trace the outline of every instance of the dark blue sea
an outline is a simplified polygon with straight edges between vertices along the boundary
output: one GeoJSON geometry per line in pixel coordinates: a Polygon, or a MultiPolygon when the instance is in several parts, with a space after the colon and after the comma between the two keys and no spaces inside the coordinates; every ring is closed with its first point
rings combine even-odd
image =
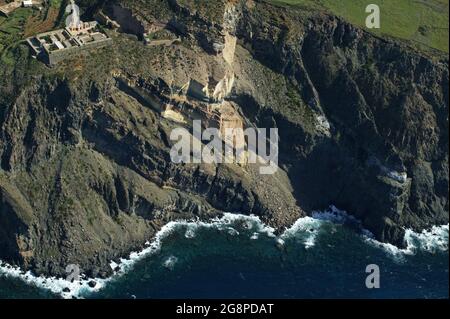
{"type": "Polygon", "coordinates": [[[17,269],[3,267],[0,271],[0,298],[187,298],[429,298],[449,298],[449,286],[448,225],[433,228],[420,234],[408,230],[405,238],[408,248],[402,249],[375,241],[368,232],[361,228],[356,220],[333,207],[328,211],[300,219],[294,226],[278,236],[255,217],[247,217],[226,214],[223,218],[206,223],[200,222],[181,222],[168,224],[144,251],[136,253],[112,266],[122,268],[109,280],[96,280],[97,286],[93,289],[86,285],[87,280],[70,284],[63,280],[38,278],[17,269]],[[381,287],[369,289],[366,285],[367,265],[377,265],[380,271],[379,282],[381,287]],[[70,292],[62,293],[64,286],[69,286],[70,292]]]}

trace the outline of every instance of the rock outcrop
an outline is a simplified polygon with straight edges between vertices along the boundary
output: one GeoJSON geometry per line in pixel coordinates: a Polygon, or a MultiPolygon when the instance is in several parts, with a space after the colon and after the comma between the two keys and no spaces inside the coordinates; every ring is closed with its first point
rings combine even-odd
{"type": "Polygon", "coordinates": [[[108,276],[111,272],[109,262],[143,246],[164,224],[172,220],[198,218],[208,219],[224,212],[253,214],[280,230],[311,211],[333,204],[356,215],[379,240],[401,245],[405,227],[421,229],[448,221],[448,58],[430,55],[414,50],[396,40],[378,38],[336,17],[311,11],[276,9],[262,1],[210,1],[204,6],[189,0],[143,1],[122,0],[113,2],[113,11],[128,16],[131,24],[121,30],[135,34],[137,38],[110,31],[115,43],[112,47],[62,63],[53,69],[48,69],[30,57],[24,45],[14,48],[15,62],[0,69],[0,215],[0,259],[43,274],[64,275],[67,264],[77,264],[89,276],[108,276]],[[280,136],[280,168],[275,175],[259,175],[257,166],[228,164],[174,164],[170,158],[170,132],[181,125],[190,128],[190,120],[203,116],[218,99],[232,105],[246,127],[278,127],[280,136]],[[140,40],[141,26],[135,22],[164,20],[181,39],[181,44],[147,47],[140,40]],[[203,85],[214,84],[218,94],[210,101],[200,101],[179,93],[191,79],[203,85]]]}

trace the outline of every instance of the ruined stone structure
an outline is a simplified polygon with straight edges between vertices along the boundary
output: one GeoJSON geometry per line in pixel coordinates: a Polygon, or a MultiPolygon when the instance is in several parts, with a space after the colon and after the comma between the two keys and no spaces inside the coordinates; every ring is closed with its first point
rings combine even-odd
{"type": "Polygon", "coordinates": [[[27,40],[35,55],[37,57],[49,65],[54,65],[68,58],[81,53],[87,50],[99,48],[109,45],[112,40],[108,35],[102,32],[97,29],[97,22],[82,22],[76,26],[69,27],[64,29],[56,30],[40,34],[27,40]]]}

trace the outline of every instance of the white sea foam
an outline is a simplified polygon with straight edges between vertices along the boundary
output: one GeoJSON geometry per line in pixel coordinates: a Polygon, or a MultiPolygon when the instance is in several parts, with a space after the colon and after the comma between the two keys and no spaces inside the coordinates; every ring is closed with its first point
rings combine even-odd
{"type": "Polygon", "coordinates": [[[383,250],[388,256],[392,257],[395,261],[400,262],[406,261],[405,260],[405,256],[407,255],[411,255],[411,252],[407,249],[402,249],[396,246],[389,243],[384,243],[376,240],[373,235],[369,231],[370,235],[368,236],[364,234],[363,235],[363,240],[368,244],[372,246],[383,250]]]}
{"type": "Polygon", "coordinates": [[[415,254],[418,251],[427,251],[433,253],[439,251],[448,251],[449,241],[449,225],[435,226],[428,230],[423,230],[420,234],[410,229],[406,229],[404,239],[406,244],[406,248],[400,248],[394,245],[377,241],[372,233],[368,230],[363,228],[361,222],[353,216],[344,211],[339,209],[332,205],[331,205],[328,210],[322,211],[316,211],[312,213],[313,218],[324,221],[330,221],[337,224],[350,224],[358,226],[361,235],[368,244],[383,250],[397,261],[404,261],[406,256],[415,254]]]}
{"type": "Polygon", "coordinates": [[[314,247],[318,236],[320,235],[321,228],[325,223],[342,224],[350,224],[360,226],[361,223],[355,218],[345,211],[339,209],[332,205],[327,210],[321,211],[312,211],[312,217],[304,217],[299,219],[288,229],[280,236],[283,238],[296,238],[298,242],[302,243],[306,249],[314,247]]]}
{"type": "Polygon", "coordinates": [[[163,266],[168,269],[171,270],[173,270],[175,266],[175,265],[178,261],[178,258],[174,256],[170,256],[164,261],[163,266]]]}
{"type": "Polygon", "coordinates": [[[114,275],[106,279],[97,278],[91,279],[81,274],[81,279],[71,282],[63,278],[36,276],[29,272],[24,272],[18,267],[14,267],[7,264],[0,268],[0,275],[12,277],[20,279],[26,283],[41,288],[46,289],[64,298],[82,298],[88,294],[98,291],[104,287],[109,282],[121,276],[131,269],[136,262],[146,256],[159,251],[161,247],[162,240],[170,234],[174,230],[177,223],[169,223],[162,228],[156,235],[153,241],[146,243],[146,248],[139,252],[131,252],[128,258],[121,258],[118,263],[111,261],[110,266],[114,271],[114,275]],[[91,281],[95,281],[95,287],[90,287],[89,284],[91,281]]]}
{"type": "Polygon", "coordinates": [[[285,245],[285,241],[283,239],[279,238],[276,240],[276,242],[279,248],[280,247],[281,247],[285,245]]]}
{"type": "Polygon", "coordinates": [[[310,217],[305,217],[297,220],[290,228],[286,229],[280,237],[284,240],[291,238],[297,238],[299,242],[301,242],[307,250],[308,249],[314,247],[316,239],[318,235],[318,231],[323,221],[310,217]]]}
{"type": "Polygon", "coordinates": [[[420,233],[417,233],[409,229],[406,230],[405,238],[407,245],[407,249],[412,252],[419,250],[426,251],[433,253],[440,251],[448,251],[449,245],[449,224],[445,225],[439,226],[434,226],[428,230],[424,230],[420,233]]]}
{"type": "Polygon", "coordinates": [[[195,230],[191,228],[188,228],[185,233],[185,237],[188,239],[196,238],[195,237],[195,230]]]}
{"type": "Polygon", "coordinates": [[[228,227],[227,231],[230,236],[238,236],[239,234],[239,232],[235,229],[231,227],[228,227]]]}
{"type": "MultiPolygon", "coordinates": [[[[324,223],[345,224],[350,223],[360,225],[358,220],[344,211],[340,210],[331,205],[328,210],[312,212],[312,217],[302,217],[277,237],[274,228],[266,225],[256,216],[250,216],[226,213],[220,218],[215,218],[207,222],[196,220],[171,222],[167,224],[159,231],[151,242],[146,242],[146,246],[141,252],[131,252],[128,258],[122,258],[117,262],[111,261],[110,266],[114,271],[114,275],[107,279],[89,279],[84,276],[78,281],[70,282],[66,280],[53,277],[38,277],[29,272],[25,272],[16,267],[4,264],[0,268],[0,275],[18,278],[31,285],[48,290],[65,298],[82,298],[90,293],[101,290],[105,285],[130,271],[136,262],[145,257],[159,252],[164,239],[174,232],[184,227],[186,239],[194,238],[199,228],[212,228],[234,235],[240,235],[237,229],[252,230],[251,240],[257,240],[262,235],[274,239],[277,244],[282,247],[289,238],[295,238],[308,249],[313,247],[324,223]],[[93,280],[97,283],[94,287],[90,287],[89,283],[93,280]],[[70,292],[65,292],[66,288],[70,289],[70,292]]],[[[442,251],[448,251],[448,239],[449,225],[436,226],[429,230],[418,233],[411,230],[406,230],[405,239],[407,246],[405,250],[392,245],[376,241],[371,233],[361,227],[361,234],[366,242],[385,251],[390,255],[400,259],[404,256],[413,254],[419,250],[431,252],[442,251]]],[[[177,261],[176,257],[171,256],[162,265],[166,267],[172,267],[177,261]]]]}
{"type": "Polygon", "coordinates": [[[349,223],[360,224],[360,223],[356,218],[349,214],[345,211],[339,209],[333,205],[331,205],[328,210],[322,211],[314,211],[312,212],[312,216],[314,219],[326,221],[330,221],[337,224],[342,224],[349,223]]]}
{"type": "MultiPolygon", "coordinates": [[[[95,278],[93,279],[80,275],[81,279],[73,282],[71,282],[63,278],[36,276],[29,272],[24,272],[18,267],[14,267],[5,263],[0,268],[0,275],[4,276],[17,278],[28,284],[41,288],[46,289],[64,298],[81,298],[89,294],[100,290],[108,283],[114,280],[130,271],[135,263],[145,257],[160,251],[163,240],[175,231],[181,227],[187,227],[185,237],[190,238],[194,235],[199,228],[214,228],[220,230],[226,231],[231,235],[237,235],[240,233],[232,227],[240,221],[246,221],[245,228],[251,227],[257,232],[274,238],[274,229],[263,224],[257,216],[246,216],[226,213],[220,218],[215,218],[207,222],[197,220],[193,221],[189,221],[183,220],[166,224],[155,236],[153,241],[145,243],[146,247],[141,252],[131,252],[128,258],[122,258],[117,262],[111,260],[110,265],[114,272],[114,275],[106,279],[95,278]],[[95,287],[88,286],[93,280],[96,283],[95,287]]],[[[175,261],[169,259],[168,262],[175,261]]]]}
{"type": "Polygon", "coordinates": [[[90,287],[89,283],[93,280],[85,278],[71,282],[65,279],[53,277],[35,276],[30,272],[24,272],[18,267],[14,267],[9,265],[0,266],[0,275],[7,277],[12,277],[17,278],[30,285],[49,290],[53,293],[61,296],[64,298],[70,298],[75,297],[80,298],[87,293],[98,291],[106,285],[107,279],[95,279],[96,287],[90,287]]]}
{"type": "Polygon", "coordinates": [[[389,255],[393,257],[396,261],[403,262],[406,256],[415,254],[419,251],[425,251],[431,253],[435,253],[439,251],[443,252],[448,251],[449,243],[449,225],[434,226],[427,230],[423,230],[420,234],[410,229],[406,229],[404,239],[407,248],[400,248],[394,245],[377,241],[374,236],[370,231],[363,229],[363,239],[369,244],[384,250],[389,255]]]}
{"type": "Polygon", "coordinates": [[[250,239],[252,240],[256,240],[259,239],[259,233],[255,232],[251,235],[250,239]]]}

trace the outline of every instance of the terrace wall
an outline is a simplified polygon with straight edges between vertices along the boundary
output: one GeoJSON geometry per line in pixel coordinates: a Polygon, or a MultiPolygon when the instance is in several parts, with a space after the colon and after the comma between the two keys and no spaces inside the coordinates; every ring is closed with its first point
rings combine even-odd
{"type": "Polygon", "coordinates": [[[88,50],[105,47],[111,44],[113,40],[110,38],[105,39],[89,43],[86,44],[80,47],[73,47],[60,50],[51,52],[46,52],[47,60],[44,62],[52,66],[64,60],[82,53],[88,50]]]}

